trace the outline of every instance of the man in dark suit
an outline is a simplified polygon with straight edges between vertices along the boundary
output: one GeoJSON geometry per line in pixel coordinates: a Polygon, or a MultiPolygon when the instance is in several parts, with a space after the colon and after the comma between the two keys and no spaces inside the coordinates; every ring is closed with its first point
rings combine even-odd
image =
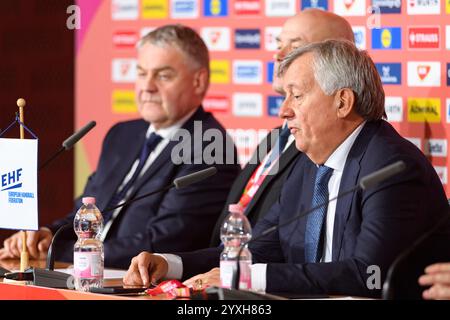
{"type": "MultiPolygon", "coordinates": [[[[131,258],[143,250],[160,251],[191,250],[204,247],[209,244],[211,232],[226,198],[229,189],[240,170],[234,145],[225,141],[229,138],[225,130],[213,116],[202,109],[201,104],[209,84],[209,55],[203,40],[192,29],[179,25],[170,25],[158,28],[142,38],[138,46],[138,75],[136,83],[136,94],[138,109],[142,119],[116,124],[106,135],[97,169],[89,178],[82,196],[94,196],[105,220],[105,227],[102,233],[105,251],[105,265],[118,268],[127,267],[131,258]],[[218,170],[217,174],[202,182],[180,189],[172,189],[147,197],[115,210],[107,210],[122,202],[164,187],[177,178],[209,167],[212,163],[218,170]],[[204,149],[211,144],[203,140],[203,132],[214,132],[222,138],[220,142],[214,141],[214,150],[209,155],[204,149]]],[[[28,248],[33,259],[45,255],[53,234],[62,226],[72,222],[76,211],[82,205],[79,197],[71,214],[49,226],[28,234],[28,248]]],[[[74,236],[70,229],[56,247],[56,260],[72,261],[74,236]]],[[[20,238],[17,234],[6,240],[0,258],[20,256],[20,238]]]]}

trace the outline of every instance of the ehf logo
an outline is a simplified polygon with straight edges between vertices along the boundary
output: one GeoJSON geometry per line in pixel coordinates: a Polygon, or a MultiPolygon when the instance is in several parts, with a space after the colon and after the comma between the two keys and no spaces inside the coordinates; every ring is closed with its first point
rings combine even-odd
{"type": "Polygon", "coordinates": [[[22,186],[21,178],[23,169],[22,168],[18,168],[18,169],[12,171],[1,175],[1,191],[11,190],[14,189],[21,188],[22,186]]]}

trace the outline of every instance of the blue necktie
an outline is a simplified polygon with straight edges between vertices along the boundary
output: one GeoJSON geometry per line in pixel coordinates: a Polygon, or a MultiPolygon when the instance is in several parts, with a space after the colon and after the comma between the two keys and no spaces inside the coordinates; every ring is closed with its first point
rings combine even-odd
{"type": "MultiPolygon", "coordinates": [[[[136,181],[149,155],[159,143],[163,138],[157,134],[153,132],[146,140],[142,148],[139,160],[138,165],[131,178],[123,187],[120,191],[116,192],[108,204],[107,209],[112,208],[119,204],[123,200],[124,200],[128,192],[133,185],[136,181]]],[[[105,223],[111,218],[112,214],[112,210],[104,213],[103,218],[105,223]]]]}
{"type": "Polygon", "coordinates": [[[272,151],[266,163],[265,164],[264,169],[265,169],[269,168],[272,163],[277,160],[282,153],[285,147],[288,140],[290,134],[290,130],[286,124],[280,131],[279,137],[278,138],[272,149],[272,151]]]}
{"type": "MultiPolygon", "coordinates": [[[[315,210],[308,215],[307,219],[305,237],[305,256],[306,262],[319,262],[321,258],[323,245],[320,240],[328,206],[326,205],[315,210]]],[[[312,204],[311,208],[323,203],[328,200],[328,182],[334,169],[321,165],[318,169],[316,174],[312,204]]]]}

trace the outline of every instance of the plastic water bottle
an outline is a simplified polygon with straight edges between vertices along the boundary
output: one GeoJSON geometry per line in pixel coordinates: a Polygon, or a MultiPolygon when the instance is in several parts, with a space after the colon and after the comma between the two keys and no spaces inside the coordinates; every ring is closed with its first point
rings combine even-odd
{"type": "Polygon", "coordinates": [[[78,237],[78,239],[74,246],[74,278],[75,289],[81,291],[88,291],[90,287],[103,287],[104,255],[104,251],[103,244],[100,237],[103,227],[103,218],[101,213],[95,204],[95,198],[91,197],[86,197],[81,200],[83,204],[75,215],[74,222],[74,230],[78,237]]]}
{"type": "MultiPolygon", "coordinates": [[[[237,257],[241,246],[245,245],[251,238],[251,226],[247,218],[243,213],[243,209],[241,205],[237,204],[231,204],[229,207],[229,213],[224,222],[221,229],[221,240],[224,245],[224,249],[221,254],[220,259],[220,276],[221,286],[225,288],[232,288],[234,279],[236,275],[237,263],[237,257]]],[[[245,246],[241,253],[240,260],[240,270],[239,289],[251,289],[251,273],[250,266],[252,263],[251,251],[245,246]]]]}

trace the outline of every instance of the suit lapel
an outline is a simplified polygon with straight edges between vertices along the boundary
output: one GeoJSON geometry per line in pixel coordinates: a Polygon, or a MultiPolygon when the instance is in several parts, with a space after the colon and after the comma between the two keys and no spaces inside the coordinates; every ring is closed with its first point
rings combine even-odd
{"type": "MultiPolygon", "coordinates": [[[[350,189],[356,185],[358,181],[360,172],[360,164],[371,138],[372,138],[378,126],[377,123],[367,122],[364,126],[361,132],[355,141],[348,155],[342,176],[339,189],[339,193],[343,192],[350,189]]],[[[338,199],[336,207],[334,227],[333,231],[332,260],[337,262],[341,250],[345,227],[352,209],[351,206],[353,202],[356,192],[350,194],[338,199]]]]}

